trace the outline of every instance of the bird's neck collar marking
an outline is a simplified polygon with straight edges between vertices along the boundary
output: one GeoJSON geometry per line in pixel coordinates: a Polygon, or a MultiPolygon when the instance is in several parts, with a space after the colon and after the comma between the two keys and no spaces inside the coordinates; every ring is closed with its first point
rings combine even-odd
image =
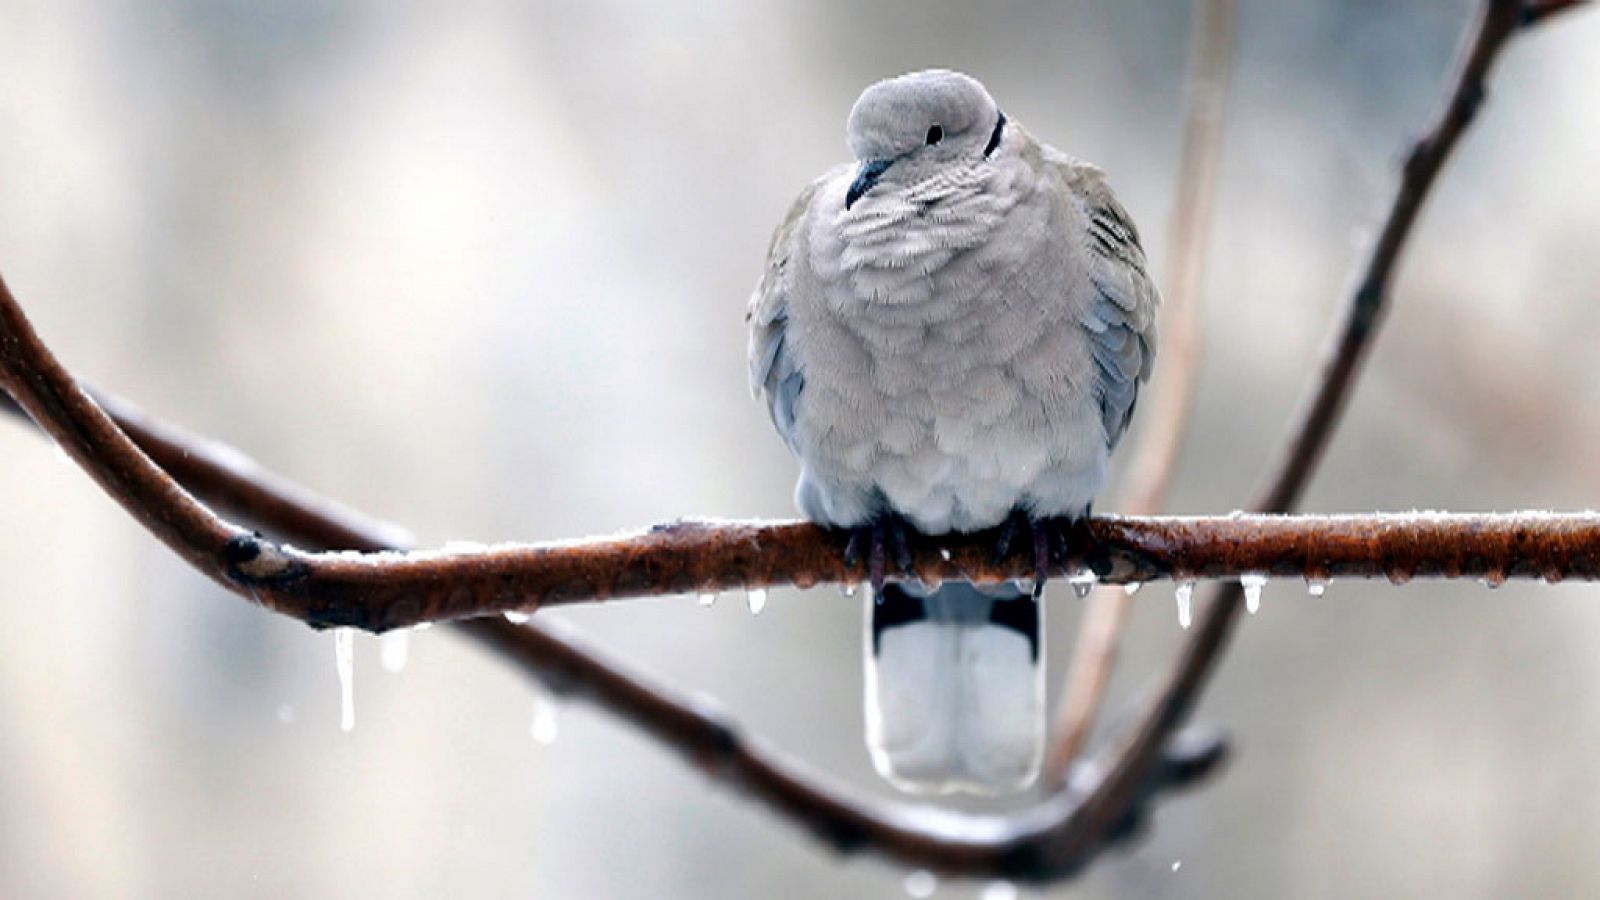
{"type": "Polygon", "coordinates": [[[1006,118],[1003,112],[997,111],[998,115],[996,123],[983,153],[984,158],[987,159],[997,150],[1002,139],[1006,118]]]}

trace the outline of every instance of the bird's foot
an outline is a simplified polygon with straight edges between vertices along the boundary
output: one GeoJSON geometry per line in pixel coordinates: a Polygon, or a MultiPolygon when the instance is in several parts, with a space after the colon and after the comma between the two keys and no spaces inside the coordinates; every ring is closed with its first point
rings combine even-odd
{"type": "Polygon", "coordinates": [[[1083,520],[1064,516],[1050,517],[1035,517],[1022,510],[1016,510],[1003,522],[997,532],[994,558],[996,563],[1005,559],[1018,539],[1026,533],[1030,538],[1033,568],[1033,592],[1036,599],[1041,595],[1052,567],[1064,563],[1068,557],[1072,532],[1080,527],[1083,520]]]}
{"type": "Polygon", "coordinates": [[[910,538],[913,529],[903,517],[891,513],[879,515],[864,525],[850,529],[844,553],[844,563],[851,568],[865,558],[869,580],[875,593],[882,589],[888,573],[888,566],[891,556],[899,573],[906,576],[914,575],[910,538]]]}

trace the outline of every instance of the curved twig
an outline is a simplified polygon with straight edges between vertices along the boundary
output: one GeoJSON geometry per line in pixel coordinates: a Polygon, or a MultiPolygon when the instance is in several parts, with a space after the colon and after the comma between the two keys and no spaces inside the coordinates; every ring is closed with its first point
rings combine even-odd
{"type": "MultiPolygon", "coordinates": [[[[765,805],[841,853],[868,852],[945,874],[1043,880],[1064,876],[1086,864],[1100,847],[1132,834],[1143,818],[1147,802],[1163,791],[1186,786],[1206,777],[1225,759],[1226,748],[1218,736],[1199,733],[1175,739],[1165,765],[1147,784],[1143,797],[1101,841],[1062,840],[1086,827],[1075,798],[1094,784],[1093,771],[1083,770],[1075,795],[1062,794],[1013,815],[963,816],[925,807],[879,803],[861,799],[741,731],[732,720],[703,701],[680,696],[610,661],[566,630],[535,622],[517,626],[497,616],[451,623],[451,629],[479,641],[562,696],[594,703],[637,727],[687,759],[709,777],[765,805]]],[[[95,399],[150,458],[200,498],[289,540],[320,548],[403,552],[410,542],[403,530],[349,511],[269,473],[235,449],[145,418],[132,404],[100,394],[95,399]]],[[[22,410],[0,393],[0,411],[23,416],[22,410]]]]}
{"type": "MultiPolygon", "coordinates": [[[[1130,466],[1122,512],[1128,515],[1152,515],[1162,510],[1192,408],[1202,352],[1199,307],[1225,110],[1233,60],[1237,13],[1236,0],[1204,0],[1196,4],[1188,71],[1185,77],[1185,114],[1161,322],[1162,361],[1146,400],[1146,424],[1130,466]]],[[[1063,782],[1090,733],[1107,689],[1133,598],[1122,591],[1095,591],[1083,617],[1067,675],[1055,734],[1046,756],[1040,787],[1050,791],[1063,782]]]]}
{"type": "MultiPolygon", "coordinates": [[[[1337,424],[1384,307],[1402,251],[1426,199],[1448,157],[1479,110],[1486,91],[1486,76],[1503,47],[1523,27],[1543,19],[1539,10],[1554,3],[1528,5],[1520,0],[1486,0],[1465,45],[1443,110],[1431,131],[1413,145],[1379,237],[1365,260],[1357,286],[1345,308],[1341,327],[1305,404],[1296,412],[1282,461],[1277,464],[1253,508],[1263,512],[1286,512],[1296,504],[1337,424]]],[[[1115,809],[1134,796],[1165,740],[1186,718],[1219,658],[1239,613],[1242,589],[1236,582],[1218,587],[1193,633],[1154,692],[1141,719],[1112,752],[1114,763],[1089,802],[1115,809]]]]}
{"type": "Polygon", "coordinates": [[[1539,23],[1549,16],[1573,9],[1584,4],[1588,0],[1528,0],[1524,7],[1522,17],[1522,26],[1529,26],[1539,23]]]}
{"type": "MultiPolygon", "coordinates": [[[[854,800],[741,736],[718,715],[697,708],[599,661],[572,641],[493,620],[476,620],[460,626],[558,685],[588,694],[703,764],[713,775],[762,800],[843,850],[866,850],[947,873],[1039,879],[1069,875],[1135,826],[1154,792],[1204,775],[1221,757],[1221,744],[1211,739],[1190,745],[1172,738],[1224,644],[1239,604],[1225,594],[1207,612],[1143,720],[1104,767],[1086,769],[1080,784],[1009,816],[964,816],[921,807],[889,806],[854,800]]],[[[381,569],[404,585],[385,612],[365,615],[414,622],[424,599],[441,590],[429,577],[466,577],[445,591],[443,608],[468,610],[482,593],[497,610],[495,598],[519,594],[528,559],[569,567],[584,548],[560,545],[378,561],[304,554],[272,543],[217,518],[138,450],[48,354],[0,282],[0,369],[7,389],[52,436],[149,529],[202,572],[235,591],[256,592],[268,603],[303,603],[306,586],[324,577],[325,599],[370,586],[381,569]]],[[[1442,551],[1416,566],[1415,574],[1596,577],[1600,522],[1587,515],[1522,519],[1413,517],[1405,522],[1365,519],[1096,520],[1075,548],[1080,558],[1110,579],[1178,571],[1197,576],[1279,569],[1293,554],[1271,553],[1266,543],[1311,522],[1335,529],[1338,539],[1321,546],[1305,570],[1350,575],[1374,552],[1393,564],[1420,562],[1407,540],[1432,533],[1440,541],[1471,540],[1476,552],[1442,551]],[[1192,541],[1185,529],[1222,527],[1230,521],[1238,546],[1192,541]]],[[[1295,450],[1265,498],[1267,507],[1292,503],[1338,413],[1404,238],[1444,158],[1469,119],[1489,64],[1522,17],[1522,5],[1493,0],[1484,12],[1446,117],[1408,164],[1397,204],[1349,313],[1353,320],[1304,422],[1295,450]],[[1349,351],[1349,331],[1361,332],[1349,351]]],[[[827,534],[798,525],[731,527],[733,542],[778,539],[777,547],[727,548],[733,559],[756,560],[728,576],[745,582],[859,576],[843,567],[827,534]]],[[[608,571],[589,586],[596,591],[685,590],[685,574],[700,571],[680,554],[702,550],[692,526],[602,548],[623,575],[608,571]]],[[[218,491],[291,538],[329,537],[361,523],[331,519],[248,478],[210,468],[185,482],[197,492],[218,491]]],[[[1028,568],[1022,560],[992,564],[975,542],[945,542],[961,575],[978,578],[1015,575],[1028,568]]],[[[947,570],[938,548],[922,547],[917,570],[927,577],[947,570]]],[[[393,536],[368,535],[367,547],[387,544],[393,536]]],[[[549,589],[578,593],[569,579],[549,589]]]]}

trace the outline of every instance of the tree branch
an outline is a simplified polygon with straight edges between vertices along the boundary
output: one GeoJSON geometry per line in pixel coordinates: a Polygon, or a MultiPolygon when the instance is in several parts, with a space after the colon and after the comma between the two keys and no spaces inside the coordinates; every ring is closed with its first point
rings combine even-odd
{"type": "MultiPolygon", "coordinates": [[[[208,510],[148,457],[76,383],[34,333],[4,283],[0,280],[0,371],[13,398],[151,532],[229,590],[317,627],[346,626],[377,632],[424,623],[616,598],[860,580],[866,572],[844,562],[842,536],[808,523],[676,522],[617,538],[404,553],[309,552],[256,535],[208,510]]],[[[1094,518],[1075,531],[1056,576],[1089,570],[1107,584],[1161,579],[1234,578],[1249,574],[1313,578],[1352,577],[1600,578],[1600,516],[1538,514],[1479,516],[1429,515],[1350,517],[1094,518]]],[[[926,582],[956,579],[995,581],[1028,577],[1034,564],[1024,551],[996,561],[992,533],[914,540],[912,574],[926,582]]]]}
{"type": "MultiPolygon", "coordinates": [[[[1486,76],[1503,47],[1521,27],[1543,18],[1521,0],[1485,0],[1460,56],[1445,105],[1431,131],[1413,145],[1381,231],[1364,262],[1356,288],[1345,307],[1339,332],[1305,402],[1294,417],[1283,458],[1273,469],[1253,508],[1262,512],[1287,512],[1297,503],[1338,422],[1385,305],[1400,256],[1425,201],[1445,163],[1479,109],[1486,92],[1486,76]]],[[[1113,810],[1133,799],[1169,735],[1185,720],[1220,656],[1238,616],[1242,590],[1237,582],[1219,586],[1188,640],[1153,693],[1139,722],[1121,740],[1106,776],[1086,805],[1100,805],[1113,810]]]]}
{"type": "MultiPolygon", "coordinates": [[[[1175,738],[1165,761],[1113,829],[1094,841],[1074,836],[1088,825],[1073,798],[1094,786],[1093,770],[1083,769],[1071,795],[1064,792],[1014,815],[964,816],[925,807],[864,801],[756,739],[744,736],[734,722],[702,701],[680,696],[606,659],[566,630],[534,622],[520,627],[496,616],[451,623],[450,628],[487,646],[518,668],[564,696],[593,703],[628,722],[686,758],[710,778],[762,804],[840,853],[866,852],[949,875],[984,876],[1043,881],[1068,875],[1089,862],[1100,848],[1131,836],[1146,817],[1146,808],[1160,793],[1201,781],[1225,759],[1226,747],[1218,737],[1201,732],[1175,738]]],[[[378,551],[405,551],[410,540],[401,529],[351,512],[271,474],[237,450],[146,418],[131,403],[103,394],[96,398],[116,423],[160,467],[174,474],[196,496],[290,540],[321,548],[378,551]]],[[[20,416],[24,412],[0,393],[0,411],[20,416]]]]}
{"type": "MultiPolygon", "coordinates": [[[[842,566],[837,538],[810,526],[682,523],[628,539],[378,558],[305,553],[272,543],[217,517],[139,450],[53,359],[0,281],[0,381],[32,418],[156,536],[217,583],[318,625],[351,624],[377,629],[447,616],[640,593],[858,578],[863,573],[842,566]],[[723,569],[699,558],[716,552],[723,569]]],[[[1203,777],[1223,757],[1221,742],[1172,737],[1216,661],[1238,611],[1236,590],[1211,605],[1143,719],[1105,766],[1089,767],[1070,788],[1009,816],[963,816],[923,807],[877,804],[853,799],[738,733],[727,721],[608,665],[571,640],[494,620],[469,621],[460,627],[561,688],[596,699],[701,764],[710,775],[762,801],[843,851],[865,850],[946,873],[1044,880],[1071,874],[1137,826],[1155,793],[1203,777]]],[[[1074,541],[1071,566],[1089,565],[1106,580],[1235,576],[1244,572],[1353,576],[1598,577],[1600,567],[1600,522],[1593,514],[1520,516],[1161,519],[1096,519],[1074,541]]],[[[1349,310],[1346,327],[1286,462],[1263,498],[1263,509],[1284,509],[1297,497],[1336,419],[1383,301],[1402,243],[1441,164],[1473,113],[1490,62],[1523,17],[1522,5],[1491,0],[1482,17],[1446,115],[1409,161],[1391,216],[1349,310]]],[[[327,512],[246,472],[193,453],[186,463],[168,460],[190,490],[237,507],[288,537],[319,545],[377,548],[401,542],[347,515],[327,512]]],[[[917,574],[981,579],[1020,576],[1031,569],[1024,559],[991,561],[981,536],[927,542],[917,547],[917,574]]],[[[172,433],[151,428],[143,444],[150,453],[184,452],[172,433]]]]}
{"type": "Polygon", "coordinates": [[[1549,16],[1573,9],[1584,4],[1587,0],[1528,0],[1523,9],[1521,25],[1525,27],[1540,23],[1549,16]]]}
{"type": "MultiPolygon", "coordinates": [[[[1129,470],[1129,482],[1121,509],[1128,515],[1152,515],[1162,510],[1190,416],[1202,353],[1199,309],[1225,109],[1233,60],[1237,13],[1236,0],[1203,0],[1195,5],[1188,70],[1184,78],[1185,111],[1177,187],[1161,319],[1162,360],[1144,408],[1148,417],[1129,470]]],[[[1081,622],[1063,693],[1056,733],[1047,750],[1040,786],[1051,791],[1064,781],[1088,737],[1107,689],[1134,597],[1123,591],[1095,591],[1081,622]]]]}

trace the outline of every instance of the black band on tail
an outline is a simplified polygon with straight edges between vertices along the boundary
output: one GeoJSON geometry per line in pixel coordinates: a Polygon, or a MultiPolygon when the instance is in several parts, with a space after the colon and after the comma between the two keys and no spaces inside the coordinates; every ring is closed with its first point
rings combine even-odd
{"type": "Polygon", "coordinates": [[[898,583],[889,583],[884,585],[876,598],[876,603],[871,619],[871,631],[872,649],[875,656],[880,652],[880,635],[890,628],[913,623],[926,619],[927,615],[923,599],[908,593],[898,583]]]}
{"type": "Polygon", "coordinates": [[[1020,598],[1008,600],[997,600],[991,609],[990,622],[996,626],[1013,630],[1025,637],[1029,643],[1031,659],[1038,661],[1040,645],[1039,625],[1040,621],[1038,602],[1031,597],[1025,596],[1020,598]]]}

